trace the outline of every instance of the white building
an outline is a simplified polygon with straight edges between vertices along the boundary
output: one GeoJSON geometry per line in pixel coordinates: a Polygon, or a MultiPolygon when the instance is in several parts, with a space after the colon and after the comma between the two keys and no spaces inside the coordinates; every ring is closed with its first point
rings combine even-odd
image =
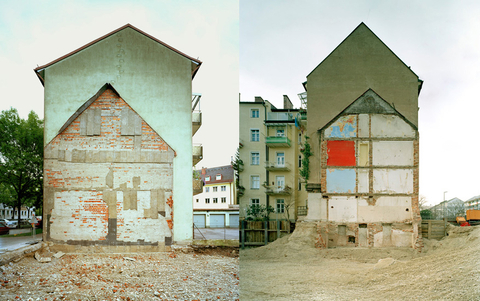
{"type": "Polygon", "coordinates": [[[212,168],[205,168],[195,171],[196,175],[201,178],[204,184],[203,192],[194,196],[193,199],[194,223],[197,228],[221,227],[238,227],[239,223],[239,208],[237,204],[236,197],[234,170],[231,165],[212,168]]]}

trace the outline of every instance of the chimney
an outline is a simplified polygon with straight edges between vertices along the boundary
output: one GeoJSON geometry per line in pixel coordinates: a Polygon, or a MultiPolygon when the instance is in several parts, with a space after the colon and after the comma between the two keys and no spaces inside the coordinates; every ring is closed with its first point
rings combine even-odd
{"type": "Polygon", "coordinates": [[[263,98],[259,96],[255,96],[255,102],[262,102],[263,103],[264,102],[263,98]]]}
{"type": "Polygon", "coordinates": [[[292,103],[287,95],[283,95],[283,103],[284,101],[283,108],[286,109],[292,109],[294,108],[292,103]]]}
{"type": "Polygon", "coordinates": [[[201,174],[204,175],[206,174],[206,168],[204,167],[202,167],[201,174]]]}

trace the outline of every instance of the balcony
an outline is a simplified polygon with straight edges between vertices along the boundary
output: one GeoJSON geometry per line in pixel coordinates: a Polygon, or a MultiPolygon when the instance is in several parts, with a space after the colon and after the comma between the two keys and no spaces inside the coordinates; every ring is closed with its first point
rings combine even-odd
{"type": "Polygon", "coordinates": [[[289,147],[291,146],[291,142],[289,138],[285,136],[268,136],[270,137],[266,137],[266,145],[270,147],[289,147]]]}
{"type": "Polygon", "coordinates": [[[288,186],[283,187],[273,186],[266,186],[265,189],[265,193],[268,195],[291,195],[291,191],[292,189],[288,186]]]}
{"type": "Polygon", "coordinates": [[[245,191],[245,188],[243,186],[239,186],[237,189],[238,196],[243,196],[245,191]]]}
{"type": "Polygon", "coordinates": [[[202,124],[202,113],[199,111],[195,111],[193,112],[192,113],[192,136],[195,135],[195,134],[201,126],[202,124]]]}
{"type": "Polygon", "coordinates": [[[267,115],[267,121],[284,122],[289,122],[287,121],[293,122],[295,119],[294,114],[290,112],[268,112],[267,115]]]}
{"type": "Polygon", "coordinates": [[[203,192],[203,180],[201,179],[193,179],[193,195],[195,195],[199,194],[203,192]]]}
{"type": "Polygon", "coordinates": [[[198,162],[202,160],[203,156],[203,147],[200,143],[200,145],[193,145],[193,165],[196,165],[198,162]]]}
{"type": "Polygon", "coordinates": [[[265,161],[265,169],[269,171],[290,171],[290,164],[288,163],[279,164],[278,162],[271,162],[267,161],[266,163],[265,161]]]}

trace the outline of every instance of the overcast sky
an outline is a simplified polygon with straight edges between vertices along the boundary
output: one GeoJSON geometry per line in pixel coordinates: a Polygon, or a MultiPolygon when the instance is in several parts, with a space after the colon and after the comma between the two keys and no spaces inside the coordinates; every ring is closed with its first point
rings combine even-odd
{"type": "Polygon", "coordinates": [[[203,115],[203,125],[194,137],[194,143],[201,143],[204,147],[204,158],[196,167],[206,166],[210,167],[230,164],[230,159],[235,153],[238,142],[238,93],[239,89],[238,70],[239,5],[237,0],[173,1],[168,0],[134,1],[109,0],[81,1],[50,1],[0,0],[0,7],[0,90],[0,110],[16,108],[22,118],[26,118],[31,109],[43,119],[43,87],[33,71],[37,66],[46,64],[124,25],[129,23],[192,57],[200,59],[203,63],[193,81],[193,92],[202,93],[201,108],[203,115]]]}
{"type": "Polygon", "coordinates": [[[202,93],[203,124],[193,140],[204,145],[204,158],[196,167],[210,167],[229,164],[238,144],[238,92],[242,101],[253,101],[254,96],[261,96],[280,107],[284,93],[299,107],[297,94],[303,91],[302,85],[307,75],[350,33],[363,22],[425,82],[419,98],[420,164],[420,192],[432,204],[442,201],[445,190],[447,199],[455,197],[465,200],[480,194],[480,138],[478,117],[480,105],[477,89],[480,81],[480,5],[475,1],[399,1],[241,0],[239,4],[236,0],[172,1],[167,0],[135,1],[108,0],[98,1],[31,1],[1,0],[0,5],[0,110],[16,107],[24,119],[32,109],[43,119],[43,88],[33,71],[36,66],[45,64],[109,32],[129,23],[187,54],[204,62],[193,82],[193,92],[202,93]]]}
{"type": "Polygon", "coordinates": [[[242,0],[240,7],[240,89],[242,101],[253,101],[253,96],[261,96],[278,106],[282,107],[282,95],[287,94],[297,107],[301,104],[296,94],[304,91],[301,84],[315,67],[363,21],[392,51],[425,82],[419,97],[420,169],[420,194],[425,196],[430,204],[434,204],[443,200],[444,190],[448,199],[458,197],[464,201],[480,193],[480,139],[479,122],[480,105],[478,88],[480,83],[480,1],[444,1],[440,0],[416,1],[322,1],[242,0]]]}

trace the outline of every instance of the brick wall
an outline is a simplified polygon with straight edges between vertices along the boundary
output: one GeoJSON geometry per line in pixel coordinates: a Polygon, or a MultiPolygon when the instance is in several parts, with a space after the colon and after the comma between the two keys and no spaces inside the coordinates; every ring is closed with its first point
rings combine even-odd
{"type": "Polygon", "coordinates": [[[45,223],[44,239],[71,244],[90,245],[96,244],[115,245],[170,245],[173,230],[173,201],[172,197],[174,152],[162,138],[147,124],[135,112],[113,89],[108,88],[97,97],[91,99],[74,114],[61,131],[45,148],[44,169],[44,217],[45,223]]]}

